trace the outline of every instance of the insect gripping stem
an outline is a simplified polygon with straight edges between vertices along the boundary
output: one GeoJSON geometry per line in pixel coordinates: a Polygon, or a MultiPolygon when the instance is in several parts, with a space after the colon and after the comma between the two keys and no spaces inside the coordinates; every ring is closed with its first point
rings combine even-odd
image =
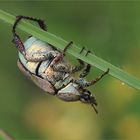
{"type": "MultiPolygon", "coordinates": [[[[79,54],[81,48],[76,45],[73,45],[74,47],[69,48],[67,52],[74,56],[75,57],[84,61],[98,68],[103,71],[106,71],[109,67],[110,71],[109,74],[114,77],[120,80],[130,86],[136,89],[140,90],[140,80],[131,75],[127,73],[115,66],[100,58],[93,54],[88,54],[88,56],[87,57],[83,55],[79,54]]],[[[48,32],[46,32],[31,24],[24,21],[21,21],[21,22],[18,26],[21,30],[27,33],[32,35],[41,40],[44,41],[48,42],[48,43],[53,45],[59,49],[63,50],[64,48],[68,43],[68,42],[48,32]]],[[[0,19],[10,24],[13,24],[15,20],[15,18],[14,16],[10,14],[5,12],[5,11],[0,10],[0,19]]]]}

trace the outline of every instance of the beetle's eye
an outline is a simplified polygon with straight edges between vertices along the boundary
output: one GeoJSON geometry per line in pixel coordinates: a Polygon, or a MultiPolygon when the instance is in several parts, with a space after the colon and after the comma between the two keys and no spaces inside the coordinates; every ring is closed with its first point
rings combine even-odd
{"type": "Polygon", "coordinates": [[[90,103],[91,105],[94,109],[97,114],[98,112],[98,111],[95,106],[97,106],[97,102],[95,97],[91,95],[90,98],[90,103]]]}
{"type": "Polygon", "coordinates": [[[91,98],[90,95],[91,97],[91,93],[88,91],[86,91],[84,92],[80,95],[81,97],[81,101],[85,103],[90,103],[91,101],[90,102],[91,98]]]}

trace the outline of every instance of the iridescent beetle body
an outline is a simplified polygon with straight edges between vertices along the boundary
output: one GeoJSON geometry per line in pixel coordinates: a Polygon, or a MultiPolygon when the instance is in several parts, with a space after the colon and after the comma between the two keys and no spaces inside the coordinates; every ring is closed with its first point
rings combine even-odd
{"type": "Polygon", "coordinates": [[[13,41],[18,49],[19,51],[19,55],[18,66],[21,71],[37,85],[42,89],[47,92],[53,95],[55,95],[59,98],[65,101],[82,101],[80,102],[91,104],[97,113],[97,111],[95,107],[97,104],[95,97],[86,89],[85,88],[94,84],[98,81],[105,75],[109,72],[109,69],[104,73],[100,76],[96,78],[96,79],[89,82],[84,79],[85,76],[89,73],[90,69],[89,63],[80,75],[80,78],[76,79],[76,78],[72,76],[72,74],[82,69],[85,65],[83,61],[79,60],[80,64],[79,66],[73,67],[71,66],[64,56],[66,51],[68,47],[72,45],[72,42],[69,43],[62,52],[59,51],[53,46],[34,37],[32,37],[28,38],[24,44],[22,42],[19,37],[16,33],[16,27],[18,23],[21,19],[26,19],[36,21],[43,30],[45,30],[45,26],[44,21],[33,18],[21,16],[18,16],[14,24],[13,29],[13,33],[14,37],[13,41]]]}

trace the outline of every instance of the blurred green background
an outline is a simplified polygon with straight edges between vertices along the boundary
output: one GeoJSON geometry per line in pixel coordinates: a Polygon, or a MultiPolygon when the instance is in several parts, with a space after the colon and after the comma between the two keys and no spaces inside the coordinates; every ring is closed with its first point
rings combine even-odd
{"type": "MultiPolygon", "coordinates": [[[[44,92],[27,79],[18,69],[16,63],[18,57],[17,55],[17,51],[11,42],[12,38],[11,30],[12,26],[0,20],[0,128],[1,128],[17,139],[26,139],[71,140],[78,140],[109,139],[140,139],[140,92],[122,83],[118,80],[108,75],[100,82],[95,86],[91,87],[90,90],[95,94],[98,101],[98,107],[99,113],[97,116],[90,106],[79,103],[66,103],[44,92]]],[[[0,9],[4,10],[14,15],[23,15],[35,17],[45,20],[48,26],[48,31],[69,41],[73,40],[76,43],[86,47],[90,50],[95,52],[97,56],[102,57],[102,58],[119,67],[140,79],[140,2],[87,2],[81,1],[73,2],[20,2],[0,1],[0,9]]],[[[87,79],[90,80],[95,78],[95,77],[102,72],[93,67],[91,72],[87,79]]],[[[28,35],[23,32],[19,31],[20,35],[24,37],[28,35]]]]}

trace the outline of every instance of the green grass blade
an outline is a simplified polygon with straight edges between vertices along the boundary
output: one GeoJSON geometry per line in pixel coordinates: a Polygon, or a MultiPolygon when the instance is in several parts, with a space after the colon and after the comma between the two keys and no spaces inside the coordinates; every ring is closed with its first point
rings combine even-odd
{"type": "MultiPolygon", "coordinates": [[[[68,53],[69,53],[77,58],[78,58],[98,68],[103,71],[106,71],[109,67],[110,71],[109,74],[125,83],[134,88],[140,90],[140,80],[131,75],[127,73],[115,66],[100,58],[95,55],[90,53],[86,58],[84,55],[79,54],[81,48],[74,44],[69,50],[68,48],[68,53]]],[[[41,40],[45,41],[57,47],[58,49],[63,50],[64,48],[68,43],[68,42],[59,37],[56,36],[48,32],[46,32],[35,26],[27,22],[23,21],[22,20],[18,26],[18,28],[26,32],[27,33],[32,35],[36,37],[41,40]]],[[[1,10],[0,11],[0,19],[10,24],[13,24],[15,20],[15,16],[12,15],[1,10]]]]}

